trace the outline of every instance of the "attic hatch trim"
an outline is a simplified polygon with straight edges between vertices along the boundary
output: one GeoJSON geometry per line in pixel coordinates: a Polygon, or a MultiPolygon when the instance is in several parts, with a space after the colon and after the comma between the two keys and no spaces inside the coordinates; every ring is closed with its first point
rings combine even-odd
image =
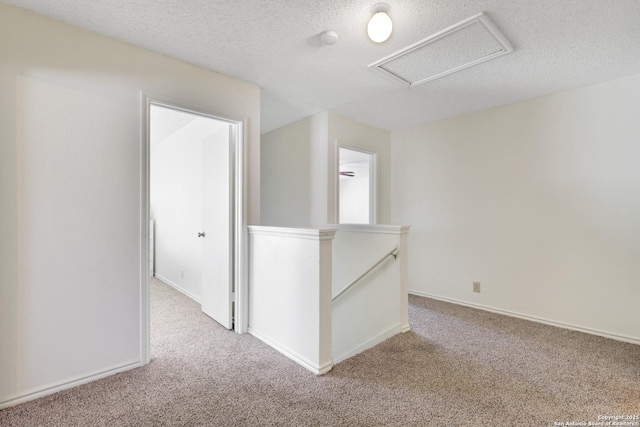
{"type": "Polygon", "coordinates": [[[369,65],[369,68],[379,72],[408,88],[411,88],[465,69],[510,53],[515,50],[510,43],[484,12],[481,12],[434,34],[380,60],[369,65]],[[418,80],[412,82],[382,67],[397,59],[446,37],[475,23],[479,24],[496,43],[499,47],[498,51],[428,77],[418,80]]]}

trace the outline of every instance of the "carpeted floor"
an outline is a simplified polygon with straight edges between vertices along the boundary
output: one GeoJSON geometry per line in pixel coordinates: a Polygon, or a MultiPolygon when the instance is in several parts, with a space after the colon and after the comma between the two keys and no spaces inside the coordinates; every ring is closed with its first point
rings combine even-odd
{"type": "Polygon", "coordinates": [[[152,362],[147,366],[17,406],[0,412],[0,426],[359,426],[553,426],[561,422],[597,422],[598,416],[640,415],[640,346],[628,344],[414,296],[410,297],[410,321],[412,329],[336,366],[326,375],[317,377],[249,335],[238,335],[225,330],[201,312],[197,304],[155,279],[152,284],[152,362]]]}

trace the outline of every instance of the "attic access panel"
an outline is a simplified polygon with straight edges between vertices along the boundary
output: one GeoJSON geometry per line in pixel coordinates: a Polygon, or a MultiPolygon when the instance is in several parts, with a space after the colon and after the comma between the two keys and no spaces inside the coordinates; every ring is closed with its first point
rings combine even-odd
{"type": "Polygon", "coordinates": [[[512,52],[513,48],[503,35],[483,12],[432,35],[389,56],[368,66],[376,70],[410,88],[445,76],[512,52]]]}

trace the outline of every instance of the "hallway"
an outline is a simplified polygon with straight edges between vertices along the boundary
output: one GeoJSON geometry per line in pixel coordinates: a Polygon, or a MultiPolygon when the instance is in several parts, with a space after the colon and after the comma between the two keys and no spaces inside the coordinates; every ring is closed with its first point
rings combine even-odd
{"type": "Polygon", "coordinates": [[[200,311],[198,304],[154,278],[151,283],[152,307],[152,361],[149,365],[23,404],[0,412],[0,426],[46,425],[51,426],[167,426],[171,425],[244,426],[274,425],[337,426],[422,426],[445,425],[471,426],[490,425],[532,426],[553,425],[553,421],[595,421],[598,414],[613,413],[638,414],[640,398],[640,347],[415,296],[410,297],[411,332],[398,335],[375,347],[337,365],[326,375],[317,377],[248,334],[240,335],[226,330],[200,311]]]}

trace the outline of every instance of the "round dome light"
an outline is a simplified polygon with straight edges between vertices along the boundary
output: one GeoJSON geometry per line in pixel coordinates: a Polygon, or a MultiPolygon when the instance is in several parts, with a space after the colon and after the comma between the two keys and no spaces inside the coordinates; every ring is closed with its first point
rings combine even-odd
{"type": "Polygon", "coordinates": [[[374,13],[369,22],[367,28],[367,32],[370,39],[376,43],[380,43],[386,41],[390,37],[393,26],[392,22],[388,14],[389,6],[385,4],[374,5],[372,9],[374,13]]]}

